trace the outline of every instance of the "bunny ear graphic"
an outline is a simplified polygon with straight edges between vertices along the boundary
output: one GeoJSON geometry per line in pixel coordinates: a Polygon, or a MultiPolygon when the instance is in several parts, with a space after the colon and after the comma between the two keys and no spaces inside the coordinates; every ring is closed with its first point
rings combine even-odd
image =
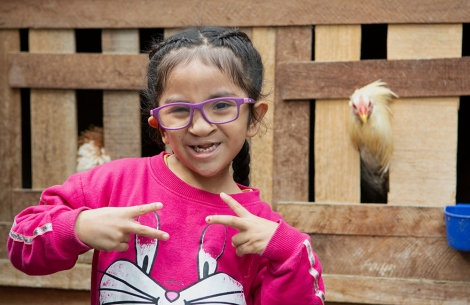
{"type": "Polygon", "coordinates": [[[198,265],[199,279],[207,278],[210,275],[215,273],[217,268],[217,261],[224,251],[225,246],[226,234],[226,227],[222,225],[217,224],[215,225],[209,225],[203,232],[201,237],[200,248],[198,254],[198,265]]]}
{"type": "MultiPolygon", "coordinates": [[[[143,236],[135,235],[136,255],[136,263],[142,270],[145,274],[149,274],[152,269],[157,251],[158,243],[158,239],[151,238],[143,236]]],[[[137,221],[143,225],[149,226],[158,229],[160,228],[160,223],[158,214],[154,212],[143,215],[137,218],[137,221]]]]}

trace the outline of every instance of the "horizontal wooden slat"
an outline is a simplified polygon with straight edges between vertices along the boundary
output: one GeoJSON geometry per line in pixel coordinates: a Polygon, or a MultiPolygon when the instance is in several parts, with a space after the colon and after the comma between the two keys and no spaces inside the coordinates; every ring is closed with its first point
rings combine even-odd
{"type": "Polygon", "coordinates": [[[159,0],[144,0],[110,1],[77,0],[73,1],[49,0],[17,0],[15,1],[4,1],[0,7],[0,27],[7,28],[142,28],[150,27],[163,28],[182,27],[201,24],[229,26],[269,26],[327,24],[403,23],[457,23],[468,22],[470,17],[470,3],[465,0],[432,1],[426,0],[407,1],[403,0],[390,1],[386,0],[366,1],[334,0],[327,1],[319,0],[304,1],[294,0],[287,2],[279,0],[267,1],[233,0],[201,0],[193,1],[177,0],[173,1],[159,0]]]}
{"type": "MultiPolygon", "coordinates": [[[[470,95],[470,76],[467,72],[470,68],[470,58],[464,57],[456,59],[404,60],[378,60],[347,62],[311,62],[279,63],[277,70],[277,74],[280,79],[281,93],[283,99],[291,100],[323,98],[347,98],[358,88],[370,82],[381,79],[387,83],[389,87],[401,97],[410,97],[451,96],[470,95]]],[[[139,90],[143,88],[145,84],[146,67],[148,60],[146,55],[84,54],[46,54],[12,53],[9,57],[9,82],[12,87],[66,89],[92,89],[139,90]]]]}
{"type": "Polygon", "coordinates": [[[331,274],[324,274],[323,276],[325,283],[327,301],[338,302],[348,302],[362,304],[396,304],[419,305],[425,304],[442,305],[462,305],[470,303],[470,282],[448,281],[437,281],[417,279],[384,278],[380,277],[354,276],[331,274]]]}
{"type": "Polygon", "coordinates": [[[43,189],[14,189],[12,192],[12,210],[13,216],[10,221],[13,221],[13,217],[15,216],[24,209],[30,206],[37,205],[39,204],[40,199],[43,189]]]}
{"type": "Polygon", "coordinates": [[[91,265],[87,264],[76,264],[74,268],[66,271],[62,271],[51,275],[43,276],[30,276],[23,273],[13,267],[8,259],[0,259],[0,274],[2,275],[0,278],[0,285],[7,286],[15,286],[38,287],[67,289],[78,290],[89,290],[91,281],[90,275],[91,273],[91,265]]]}
{"type": "Polygon", "coordinates": [[[370,60],[346,62],[304,62],[280,63],[277,68],[281,95],[284,100],[315,99],[326,99],[347,98],[358,88],[379,79],[387,83],[392,90],[401,97],[421,97],[470,95],[470,56],[460,58],[411,60],[370,60]]]}
{"type": "Polygon", "coordinates": [[[280,202],[277,207],[277,211],[283,216],[288,223],[294,226],[303,232],[321,234],[358,235],[381,236],[405,236],[442,237],[446,235],[443,211],[442,207],[406,206],[402,205],[378,204],[356,204],[322,203],[280,202]]]}
{"type": "Polygon", "coordinates": [[[447,281],[461,281],[470,282],[470,252],[457,251],[449,246],[445,237],[405,237],[371,236],[338,235],[328,234],[312,234],[311,237],[313,249],[321,261],[325,273],[366,276],[423,279],[447,281]]]}
{"type": "Polygon", "coordinates": [[[9,80],[12,87],[46,88],[55,89],[96,89],[139,90],[144,87],[145,81],[146,66],[148,62],[148,56],[144,54],[134,55],[112,54],[44,54],[20,53],[13,53],[9,55],[9,80]]]}
{"type": "MultiPolygon", "coordinates": [[[[0,286],[0,305],[26,305],[24,304],[35,305],[90,305],[90,291],[78,290],[70,290],[47,288],[16,287],[8,286],[0,286]]],[[[333,305],[339,305],[338,303],[333,305]]]]}

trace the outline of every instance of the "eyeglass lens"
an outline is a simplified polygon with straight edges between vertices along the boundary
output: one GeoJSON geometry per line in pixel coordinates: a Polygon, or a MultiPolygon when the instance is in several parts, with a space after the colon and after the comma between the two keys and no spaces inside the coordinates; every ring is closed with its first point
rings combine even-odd
{"type": "MultiPolygon", "coordinates": [[[[221,124],[234,120],[238,115],[238,110],[239,108],[235,100],[219,100],[217,101],[210,101],[202,105],[203,114],[210,123],[221,124]]],[[[176,103],[174,104],[169,104],[161,109],[159,112],[159,119],[162,125],[167,128],[176,128],[183,127],[189,124],[192,115],[191,112],[191,108],[193,104],[176,103]]]]}

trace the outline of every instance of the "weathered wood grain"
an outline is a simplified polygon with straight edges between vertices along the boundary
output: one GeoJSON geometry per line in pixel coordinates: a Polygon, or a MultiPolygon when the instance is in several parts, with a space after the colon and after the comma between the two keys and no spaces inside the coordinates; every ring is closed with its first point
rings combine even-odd
{"type": "MultiPolygon", "coordinates": [[[[276,65],[276,75],[274,93],[274,125],[269,127],[273,128],[273,144],[274,148],[273,153],[273,207],[280,200],[290,200],[307,201],[309,192],[309,161],[310,113],[310,101],[304,101],[292,103],[282,101],[279,89],[280,82],[277,76],[279,71],[276,65]]],[[[311,27],[285,27],[277,29],[276,40],[276,62],[293,61],[301,61],[310,60],[312,48],[312,31],[311,27]]]]}
{"type": "Polygon", "coordinates": [[[3,296],[0,300],[0,305],[22,305],[26,304],[43,305],[90,305],[90,292],[83,290],[46,289],[46,288],[16,287],[0,286],[0,294],[3,296]]]}
{"type": "Polygon", "coordinates": [[[390,108],[394,114],[392,128],[394,132],[394,147],[390,169],[390,190],[387,202],[400,204],[405,201],[416,204],[442,206],[455,203],[456,187],[456,171],[457,135],[459,98],[415,98],[400,99],[393,102],[390,108]]]}
{"type": "MultiPolygon", "coordinates": [[[[274,126],[274,109],[276,105],[269,103],[267,112],[260,127],[258,134],[250,140],[251,150],[250,181],[251,185],[260,189],[261,198],[266,202],[272,204],[273,200],[273,176],[274,172],[273,168],[274,144],[273,146],[274,134],[271,128],[265,128],[265,126],[274,126]]],[[[266,98],[267,101],[272,101],[274,97],[275,69],[276,55],[276,29],[273,27],[254,27],[251,32],[251,39],[253,44],[260,54],[264,67],[264,83],[261,91],[265,94],[269,94],[266,98]]]]}
{"type": "Polygon", "coordinates": [[[20,45],[20,36],[18,30],[0,30],[0,221],[8,221],[12,218],[11,207],[11,189],[21,187],[21,173],[22,169],[21,162],[21,108],[20,93],[18,89],[12,89],[8,84],[8,52],[18,52],[20,45]]]}
{"type": "MultiPolygon", "coordinates": [[[[44,188],[51,185],[63,183],[76,170],[77,134],[76,97],[74,90],[31,89],[31,116],[32,184],[32,188],[44,188]]],[[[73,30],[29,30],[29,49],[31,53],[75,53],[75,36],[73,30]]]]}
{"type": "Polygon", "coordinates": [[[13,221],[13,218],[15,216],[20,212],[26,208],[30,206],[38,205],[40,201],[41,196],[43,189],[13,189],[12,192],[11,202],[12,208],[12,218],[8,219],[8,221],[13,221]]]}
{"type": "Polygon", "coordinates": [[[5,259],[0,259],[0,274],[3,274],[0,278],[0,286],[16,286],[31,287],[56,288],[74,290],[90,290],[91,280],[90,276],[91,272],[91,265],[87,264],[76,264],[72,269],[45,276],[30,276],[23,273],[12,266],[9,260],[5,259]]]}
{"type": "Polygon", "coordinates": [[[197,25],[248,26],[279,26],[325,24],[410,23],[460,23],[469,21],[470,11],[470,2],[463,0],[422,0],[408,1],[404,0],[390,1],[382,0],[366,1],[333,0],[327,1],[317,0],[305,1],[299,0],[285,1],[275,0],[271,1],[227,0],[223,1],[213,0],[186,1],[182,0],[171,1],[159,0],[131,0],[115,2],[111,1],[76,0],[72,1],[48,0],[18,0],[14,1],[2,1],[0,8],[0,27],[7,28],[144,28],[173,28],[197,25]]]}
{"type": "MultiPolygon", "coordinates": [[[[470,68],[470,57],[457,58],[410,60],[374,60],[343,62],[307,62],[305,57],[303,62],[293,62],[286,60],[278,61],[276,73],[282,99],[287,100],[334,99],[348,98],[358,88],[370,82],[381,79],[401,97],[457,96],[470,94],[470,76],[467,72],[470,68]]],[[[145,86],[145,71],[148,60],[146,55],[77,54],[41,54],[11,53],[8,57],[10,86],[24,88],[94,89],[139,90],[145,86]]]]}
{"type": "Polygon", "coordinates": [[[443,210],[441,207],[433,207],[401,205],[365,204],[359,205],[355,204],[292,202],[278,202],[277,211],[282,215],[287,222],[301,231],[310,234],[355,235],[408,237],[406,236],[423,237],[445,237],[445,226],[443,210]]]}
{"type": "Polygon", "coordinates": [[[387,83],[394,92],[402,98],[409,97],[457,96],[470,94],[470,57],[456,58],[414,59],[392,60],[370,60],[347,62],[293,62],[279,63],[278,70],[278,75],[282,98],[287,100],[323,98],[328,99],[347,98],[358,88],[379,79],[387,83]]]}
{"type": "MultiPolygon", "coordinates": [[[[315,186],[315,201],[360,202],[360,161],[358,152],[351,143],[348,132],[349,110],[348,100],[332,100],[316,99],[315,106],[315,124],[314,147],[315,176],[314,180],[315,186]]],[[[356,61],[360,60],[361,30],[361,25],[324,25],[315,27],[315,61],[356,61]]],[[[281,85],[281,92],[284,90],[281,85]]]]}
{"type": "MultiPolygon", "coordinates": [[[[107,90],[103,92],[103,112],[104,142],[106,153],[110,156],[112,160],[129,157],[141,157],[141,118],[140,97],[138,92],[132,91],[123,91],[107,90]]],[[[139,54],[139,35],[138,30],[134,29],[122,30],[102,30],[102,49],[104,54],[139,54]]],[[[140,72],[145,76],[145,68],[140,72]]]]}
{"type": "Polygon", "coordinates": [[[311,234],[313,248],[322,263],[324,273],[349,275],[417,279],[424,279],[444,281],[462,281],[470,283],[470,252],[460,252],[454,249],[450,248],[445,237],[417,237],[411,236],[407,237],[383,236],[360,236],[325,234],[311,234]]]}
{"type": "Polygon", "coordinates": [[[403,76],[411,85],[420,87],[434,93],[431,95],[423,94],[419,97],[437,96],[433,98],[423,98],[403,99],[404,95],[392,88],[401,98],[393,102],[391,108],[393,115],[392,127],[394,134],[394,149],[391,162],[389,180],[390,189],[388,199],[388,203],[401,203],[406,201],[418,204],[440,206],[455,203],[456,187],[456,167],[459,96],[470,94],[470,82],[468,78],[470,69],[470,58],[455,58],[461,56],[462,40],[462,24],[445,25],[389,25],[388,32],[387,55],[390,60],[407,60],[413,58],[431,58],[442,57],[453,58],[445,64],[441,63],[442,67],[430,66],[428,70],[420,71],[421,75],[431,76],[427,82],[427,89],[420,82],[420,77],[403,76]],[[438,78],[438,82],[432,82],[432,77],[438,78]],[[442,89],[436,93],[436,88],[442,89]]]}
{"type": "Polygon", "coordinates": [[[10,86],[15,87],[62,89],[93,89],[116,90],[141,90],[145,85],[145,72],[148,61],[148,56],[143,54],[137,55],[117,54],[39,54],[18,53],[8,55],[10,64],[9,75],[10,86]]]}
{"type": "Polygon", "coordinates": [[[419,279],[386,278],[382,277],[354,276],[331,274],[324,274],[323,278],[327,289],[327,301],[361,304],[396,304],[419,305],[425,304],[440,305],[465,305],[470,303],[470,283],[466,282],[452,281],[439,281],[419,279]]]}

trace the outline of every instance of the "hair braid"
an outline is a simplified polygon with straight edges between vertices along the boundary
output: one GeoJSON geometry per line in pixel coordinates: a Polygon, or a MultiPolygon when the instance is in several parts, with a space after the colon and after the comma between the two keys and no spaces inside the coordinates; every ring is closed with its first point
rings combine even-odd
{"type": "Polygon", "coordinates": [[[190,39],[183,36],[179,37],[178,36],[174,36],[159,42],[153,45],[149,53],[149,58],[151,62],[152,60],[155,55],[155,54],[160,53],[159,54],[158,58],[162,57],[162,55],[166,54],[168,51],[181,47],[192,45],[194,42],[190,39]]]}
{"type": "Polygon", "coordinates": [[[249,176],[250,172],[250,149],[249,144],[247,140],[245,140],[244,144],[239,153],[237,154],[232,163],[233,173],[233,177],[234,181],[245,186],[249,186],[250,182],[249,176]]]}
{"type": "Polygon", "coordinates": [[[215,39],[217,40],[226,39],[234,37],[235,38],[239,38],[245,41],[250,41],[251,44],[251,42],[249,38],[246,34],[246,33],[240,31],[236,28],[232,28],[234,29],[228,29],[219,34],[215,39]]]}

